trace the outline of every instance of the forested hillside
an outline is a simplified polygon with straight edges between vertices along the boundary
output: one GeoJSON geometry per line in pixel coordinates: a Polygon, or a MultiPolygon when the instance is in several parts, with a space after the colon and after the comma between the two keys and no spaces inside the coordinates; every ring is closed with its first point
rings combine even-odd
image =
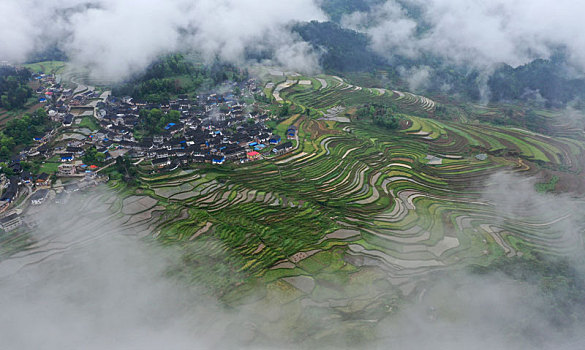
{"type": "Polygon", "coordinates": [[[368,35],[344,28],[335,22],[313,22],[297,24],[294,29],[304,40],[312,44],[315,49],[323,52],[320,63],[325,70],[330,73],[367,72],[384,71],[387,84],[395,86],[405,86],[413,70],[424,69],[429,72],[428,78],[422,89],[428,93],[458,95],[466,99],[477,100],[489,98],[492,102],[521,100],[526,101],[546,101],[547,106],[561,107],[572,101],[585,98],[585,79],[572,77],[566,58],[560,53],[547,60],[540,59],[516,68],[503,64],[490,75],[482,69],[462,64],[457,65],[435,55],[426,54],[416,58],[410,58],[398,55],[383,57],[374,51],[368,35]],[[491,93],[482,95],[481,91],[487,91],[491,93]]]}
{"type": "Polygon", "coordinates": [[[369,46],[369,41],[366,35],[347,29],[342,28],[337,24],[330,22],[314,22],[299,24],[294,28],[305,41],[309,42],[316,47],[324,50],[321,60],[322,67],[327,70],[340,71],[344,72],[349,71],[367,71],[378,68],[382,68],[387,65],[386,61],[381,57],[372,51],[369,46]]]}
{"type": "Polygon", "coordinates": [[[562,58],[554,58],[550,60],[535,60],[529,64],[514,68],[508,65],[502,65],[491,77],[489,81],[489,86],[494,100],[512,100],[541,97],[545,99],[548,107],[553,106],[561,106],[576,99],[583,99],[585,96],[585,79],[577,79],[570,77],[567,73],[567,68],[566,64],[562,58]]]}
{"type": "Polygon", "coordinates": [[[28,85],[31,75],[30,71],[23,69],[16,69],[12,67],[2,67],[0,70],[0,107],[9,110],[21,108],[32,95],[32,91],[28,85]]]}
{"type": "Polygon", "coordinates": [[[180,54],[166,56],[150,66],[142,75],[136,77],[114,89],[114,94],[120,96],[127,95],[137,99],[157,103],[167,101],[173,96],[194,91],[204,86],[214,86],[221,82],[228,80],[241,81],[247,77],[247,71],[232,66],[219,63],[205,67],[196,65],[180,54]]]}

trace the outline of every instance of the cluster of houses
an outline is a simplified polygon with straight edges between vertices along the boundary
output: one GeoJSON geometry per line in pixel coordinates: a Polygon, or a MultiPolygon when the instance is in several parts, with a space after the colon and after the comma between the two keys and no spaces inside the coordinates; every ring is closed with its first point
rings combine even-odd
{"type": "MultiPolygon", "coordinates": [[[[220,94],[204,94],[193,98],[183,95],[174,100],[160,104],[152,104],[135,100],[130,97],[115,97],[106,92],[99,94],[91,89],[83,91],[62,88],[58,77],[40,74],[35,76],[39,83],[37,91],[40,102],[51,102],[47,108],[49,117],[62,126],[38,138],[34,147],[25,150],[9,164],[14,175],[2,179],[3,191],[0,200],[0,229],[13,229],[20,224],[9,208],[26,185],[31,205],[42,205],[49,198],[57,203],[64,200],[65,194],[78,190],[95,179],[98,164],[84,164],[83,158],[89,147],[95,147],[105,161],[124,155],[152,164],[153,170],[166,171],[192,163],[222,164],[228,162],[246,162],[283,154],[291,150],[297,132],[294,127],[288,128],[284,142],[280,135],[274,134],[265,124],[271,118],[256,105],[248,105],[241,98],[230,93],[220,94]],[[45,160],[56,159],[61,162],[55,176],[69,179],[79,177],[82,181],[73,181],[56,194],[51,188],[52,175],[45,173],[35,176],[22,169],[21,162],[30,158],[45,160]],[[144,135],[142,112],[157,108],[166,114],[176,110],[181,117],[165,126],[161,132],[144,135]],[[77,118],[86,116],[94,117],[98,128],[78,139],[56,142],[55,138],[70,129],[74,132],[77,118]]],[[[254,79],[241,83],[232,83],[232,90],[236,85],[245,97],[259,92],[258,84],[254,79]]]]}
{"type": "Polygon", "coordinates": [[[92,89],[88,89],[80,91],[71,89],[67,89],[62,86],[58,77],[54,75],[37,74],[33,77],[38,81],[39,86],[36,90],[40,103],[51,103],[51,108],[47,111],[53,121],[62,123],[65,126],[72,126],[76,117],[81,115],[92,116],[98,100],[104,97],[92,89]]]}
{"type": "Polygon", "coordinates": [[[230,94],[224,95],[212,94],[199,96],[194,101],[185,96],[180,95],[178,99],[165,104],[146,104],[127,97],[123,98],[109,97],[106,102],[98,104],[96,115],[101,129],[91,137],[91,143],[107,156],[112,156],[112,148],[117,155],[124,154],[134,158],[144,158],[151,161],[155,169],[173,169],[189,163],[203,163],[222,164],[229,161],[242,162],[257,160],[270,148],[278,148],[278,153],[283,153],[292,148],[292,142],[281,146],[281,137],[273,133],[264,123],[269,119],[268,115],[257,110],[257,107],[247,105],[230,94]],[[164,113],[177,110],[180,114],[179,122],[167,124],[162,132],[137,139],[134,132],[141,122],[140,111],[144,109],[149,110],[157,107],[164,113]]]}
{"type": "Polygon", "coordinates": [[[59,79],[55,75],[49,74],[45,74],[41,73],[33,75],[33,77],[38,83],[38,87],[35,92],[38,96],[38,101],[41,103],[45,103],[62,94],[63,94],[64,89],[61,88],[59,79]]]}
{"type": "MultiPolygon", "coordinates": [[[[240,162],[252,161],[262,158],[262,154],[282,154],[292,149],[292,143],[288,142],[282,144],[280,135],[272,134],[265,124],[269,116],[254,105],[248,105],[232,93],[199,95],[196,99],[190,99],[185,95],[163,104],[151,104],[128,97],[114,97],[107,94],[99,95],[93,90],[79,92],[63,88],[53,75],[40,75],[35,76],[41,83],[37,93],[48,98],[52,98],[54,103],[48,112],[53,121],[59,122],[66,127],[72,126],[77,116],[90,115],[94,116],[99,124],[99,129],[84,140],[72,141],[65,147],[50,149],[47,145],[50,136],[36,140],[40,145],[34,149],[35,155],[41,155],[47,159],[57,154],[64,164],[59,167],[58,176],[69,176],[82,173],[88,170],[80,168],[86,165],[79,161],[88,147],[96,147],[99,152],[103,153],[106,160],[125,154],[131,157],[149,159],[155,169],[171,169],[190,163],[203,163],[222,164],[229,161],[240,162]],[[164,113],[177,110],[180,114],[179,122],[167,124],[162,132],[144,137],[136,135],[135,131],[141,122],[140,110],[150,110],[155,108],[159,109],[164,113]]],[[[252,79],[242,83],[232,83],[231,89],[237,89],[250,96],[259,91],[258,82],[252,79]]],[[[297,130],[292,128],[287,131],[286,139],[294,139],[297,130]]]]}
{"type": "MultiPolygon", "coordinates": [[[[52,184],[54,178],[49,174],[45,172],[35,175],[23,168],[23,162],[33,159],[46,160],[55,156],[62,162],[56,175],[61,176],[72,176],[79,175],[81,182],[75,181],[74,183],[81,187],[87,184],[97,184],[96,174],[86,174],[79,159],[85,152],[86,145],[85,141],[74,141],[62,146],[54,147],[50,146],[51,142],[58,136],[58,129],[50,130],[46,135],[34,139],[35,143],[33,147],[25,149],[10,160],[4,160],[11,176],[0,175],[0,181],[2,193],[0,197],[0,229],[10,231],[20,226],[22,222],[14,210],[14,204],[17,199],[26,197],[31,205],[41,205],[50,197],[52,184]]],[[[37,74],[32,77],[38,82],[36,92],[39,97],[39,102],[46,102],[48,113],[52,120],[66,126],[73,124],[75,117],[71,112],[73,107],[94,101],[98,95],[93,91],[82,91],[76,94],[70,89],[64,89],[61,85],[58,77],[54,75],[37,74]]],[[[71,192],[67,185],[57,189],[61,197],[71,192]]],[[[89,114],[93,116],[94,107],[82,107],[88,110],[93,110],[89,114]]]]}

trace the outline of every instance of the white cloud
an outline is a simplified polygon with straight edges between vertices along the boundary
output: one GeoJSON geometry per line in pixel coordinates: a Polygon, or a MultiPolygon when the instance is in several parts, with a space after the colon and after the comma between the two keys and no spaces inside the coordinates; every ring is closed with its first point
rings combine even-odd
{"type": "Polygon", "coordinates": [[[278,52],[288,51],[288,55],[281,54],[274,63],[279,64],[294,63],[293,68],[315,68],[315,53],[300,46],[300,39],[290,31],[290,25],[298,21],[321,20],[327,18],[312,0],[300,0],[288,2],[276,2],[265,0],[195,0],[169,0],[165,1],[147,0],[91,0],[87,2],[72,0],[48,0],[44,1],[26,0],[4,0],[0,5],[0,13],[10,14],[7,21],[0,22],[0,60],[23,61],[32,52],[52,43],[57,43],[71,58],[73,62],[90,68],[94,74],[107,79],[120,79],[143,69],[158,56],[176,50],[194,50],[208,59],[220,58],[225,61],[239,63],[244,62],[246,50],[260,48],[278,52]]]}
{"type": "Polygon", "coordinates": [[[480,1],[476,0],[407,0],[403,2],[422,8],[420,20],[429,26],[429,30],[422,34],[417,33],[416,23],[396,0],[389,0],[375,8],[368,14],[354,14],[346,16],[342,21],[344,25],[364,31],[372,37],[374,49],[388,57],[398,53],[410,57],[417,57],[424,53],[436,54],[446,58],[455,63],[464,63],[482,67],[504,62],[514,66],[526,63],[536,58],[548,58],[556,47],[568,47],[572,62],[585,70],[585,37],[577,34],[581,31],[582,15],[585,11],[585,3],[577,0],[532,0],[507,1],[503,0],[480,1]]]}
{"type": "Polygon", "coordinates": [[[416,91],[428,87],[430,80],[432,71],[430,67],[426,66],[422,66],[418,67],[414,67],[407,69],[400,66],[398,70],[401,76],[407,83],[411,91],[416,91]]]}

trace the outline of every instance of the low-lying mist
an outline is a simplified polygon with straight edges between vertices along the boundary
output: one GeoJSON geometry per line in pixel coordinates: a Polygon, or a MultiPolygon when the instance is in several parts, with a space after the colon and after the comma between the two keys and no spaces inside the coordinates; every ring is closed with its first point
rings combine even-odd
{"type": "Polygon", "coordinates": [[[3,349],[153,349],[168,348],[179,349],[210,348],[222,338],[221,330],[215,328],[217,303],[196,290],[165,277],[166,269],[174,263],[176,256],[139,239],[140,232],[124,231],[108,218],[106,206],[93,204],[91,210],[76,209],[84,206],[87,198],[79,197],[64,208],[50,208],[35,217],[40,226],[32,236],[38,242],[31,251],[1,262],[0,267],[3,277],[0,281],[0,324],[3,349]]]}
{"type": "Polygon", "coordinates": [[[525,239],[534,246],[525,253],[512,249],[505,255],[502,247],[498,247],[499,252],[491,251],[497,257],[485,265],[470,263],[450,271],[437,273],[419,287],[415,296],[398,314],[381,322],[378,328],[381,348],[400,349],[408,348],[419,349],[581,349],[585,347],[585,278],[585,251],[583,245],[584,223],[582,219],[584,210],[584,202],[568,194],[549,194],[537,193],[535,186],[537,179],[506,172],[499,172],[487,178],[481,200],[492,207],[497,218],[491,225],[502,228],[510,227],[510,221],[519,220],[526,223],[525,239]],[[541,241],[529,234],[536,226],[543,237],[541,241]]]}
{"type": "Polygon", "coordinates": [[[165,1],[139,0],[49,0],[41,2],[25,0],[3,0],[0,4],[3,19],[0,23],[0,61],[24,62],[33,54],[49,48],[60,48],[75,65],[89,68],[93,78],[108,81],[119,81],[141,72],[151,63],[161,56],[169,53],[194,51],[207,60],[219,59],[226,62],[243,64],[246,60],[246,51],[273,52],[271,63],[295,70],[313,71],[318,68],[316,52],[289,29],[290,25],[298,21],[323,20],[325,16],[313,0],[299,0],[291,2],[277,2],[262,0],[225,0],[221,1],[199,0],[169,0],[165,1]]]}
{"type": "MultiPolygon", "coordinates": [[[[313,313],[313,317],[296,318],[313,324],[300,325],[291,321],[285,303],[276,300],[270,305],[261,309],[255,306],[229,307],[202,285],[181,279],[170,273],[181,261],[181,250],[157,245],[146,228],[128,228],[93,194],[74,197],[66,206],[53,206],[33,214],[38,226],[32,235],[35,242],[29,250],[0,261],[0,336],[3,349],[217,349],[234,348],[265,349],[300,348],[448,349],[581,349],[585,344],[581,330],[585,324],[578,310],[584,310],[582,303],[572,304],[580,294],[575,294],[584,279],[581,255],[576,253],[568,259],[533,256],[534,265],[525,262],[527,257],[501,258],[501,263],[483,267],[457,269],[434,274],[421,284],[414,294],[403,300],[396,310],[377,324],[366,319],[342,318],[332,296],[329,309],[318,317],[309,303],[302,313],[313,313]],[[328,337],[310,330],[329,327],[328,337]],[[307,329],[305,336],[291,335],[301,329],[307,329]],[[563,309],[573,306],[576,314],[563,309]],[[563,307],[557,316],[552,313],[563,307]]],[[[519,179],[509,174],[491,178],[486,200],[500,204],[503,211],[512,210],[513,205],[529,201],[570,201],[568,197],[540,196],[528,185],[513,186],[519,179]],[[508,197],[498,196],[507,191],[508,197]]],[[[256,294],[263,294],[260,285],[256,294]]]]}
{"type": "Polygon", "coordinates": [[[456,63],[463,63],[485,68],[497,64],[504,63],[514,66],[525,64],[537,58],[548,58],[559,48],[566,48],[570,61],[583,72],[583,58],[585,54],[585,43],[582,38],[574,35],[580,27],[580,14],[584,8],[582,2],[574,0],[539,0],[535,1],[521,0],[513,2],[500,0],[484,1],[440,0],[423,1],[419,0],[387,0],[376,2],[369,11],[346,14],[341,21],[344,26],[362,31],[368,34],[372,40],[372,47],[381,54],[388,56],[399,55],[414,58],[430,53],[456,63]]]}

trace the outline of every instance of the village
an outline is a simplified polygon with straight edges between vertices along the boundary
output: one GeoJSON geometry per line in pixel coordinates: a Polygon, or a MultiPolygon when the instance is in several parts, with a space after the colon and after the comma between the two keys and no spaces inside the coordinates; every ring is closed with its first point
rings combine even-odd
{"type": "Polygon", "coordinates": [[[48,115],[56,126],[42,137],[35,138],[35,145],[26,149],[8,163],[13,176],[0,175],[2,194],[0,201],[0,229],[7,232],[15,230],[24,224],[19,214],[24,210],[39,210],[44,203],[64,204],[73,192],[96,186],[109,180],[106,169],[114,164],[117,157],[125,157],[134,163],[149,166],[152,172],[167,172],[199,163],[221,165],[226,163],[239,164],[282,155],[292,150],[297,138],[297,130],[291,126],[284,135],[277,135],[266,124],[274,117],[254,103],[250,104],[243,101],[243,96],[252,96],[260,90],[257,81],[250,79],[242,83],[228,83],[228,92],[200,94],[196,96],[180,95],[175,99],[159,104],[137,101],[128,96],[113,96],[111,92],[80,84],[75,89],[62,87],[60,76],[39,74],[34,77],[40,84],[36,92],[48,115]],[[145,133],[144,125],[152,121],[146,119],[151,110],[169,120],[160,130],[152,129],[145,133]],[[33,174],[22,167],[21,163],[33,159],[43,163],[40,174],[33,174]],[[241,93],[237,96],[232,92],[235,88],[241,93]]]}

